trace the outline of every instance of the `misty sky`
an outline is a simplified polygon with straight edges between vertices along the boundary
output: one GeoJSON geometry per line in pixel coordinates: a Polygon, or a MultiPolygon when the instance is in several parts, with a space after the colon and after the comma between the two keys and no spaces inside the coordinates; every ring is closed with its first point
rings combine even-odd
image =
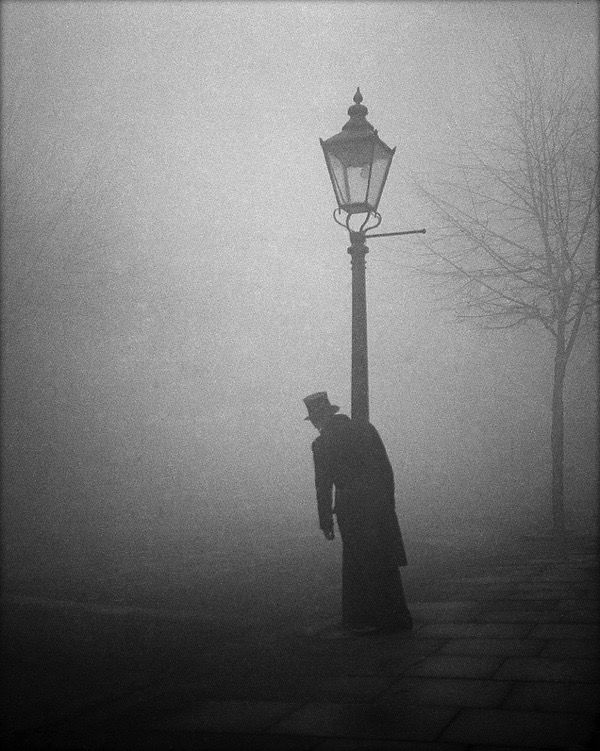
{"type": "MultiPolygon", "coordinates": [[[[411,181],[412,174],[428,175],[452,148],[458,130],[477,140],[480,120],[494,103],[490,86],[497,65],[513,54],[519,34],[534,50],[570,51],[574,65],[593,72],[597,65],[597,5],[592,2],[488,2],[6,3],[2,6],[2,82],[5,158],[24,177],[27,213],[47,215],[60,193],[76,185],[75,199],[32,272],[35,304],[22,313],[24,334],[5,367],[5,396],[27,381],[30,411],[13,433],[23,465],[38,469],[13,475],[17,494],[40,490],[40,471],[48,493],[71,494],[135,517],[155,503],[183,516],[246,503],[279,513],[296,506],[316,525],[310,444],[315,432],[306,421],[302,396],[325,389],[333,402],[350,410],[350,269],[347,234],[331,219],[335,203],[319,142],[340,130],[357,85],[383,141],[398,148],[380,206],[383,231],[421,228],[435,235],[434,217],[411,181]]],[[[427,281],[410,273],[418,238],[372,239],[367,260],[371,418],[382,434],[396,472],[399,514],[445,517],[466,504],[477,517],[493,507],[508,515],[519,493],[533,493],[548,484],[552,346],[540,330],[491,334],[450,322],[427,281]]],[[[591,484],[595,447],[593,343],[579,349],[567,391],[567,458],[581,484],[591,484]]],[[[4,284],[10,287],[27,263],[13,256],[3,263],[4,284]]]]}

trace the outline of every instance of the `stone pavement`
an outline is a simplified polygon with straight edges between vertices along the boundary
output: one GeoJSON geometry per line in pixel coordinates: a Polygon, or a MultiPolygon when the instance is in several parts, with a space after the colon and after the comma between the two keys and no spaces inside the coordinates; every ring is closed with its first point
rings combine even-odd
{"type": "MultiPolygon", "coordinates": [[[[466,564],[459,573],[433,581],[422,601],[409,603],[416,625],[412,633],[342,638],[332,623],[316,623],[299,631],[213,634],[211,640],[181,613],[177,626],[152,637],[160,649],[152,669],[123,663],[117,691],[108,672],[104,692],[98,683],[96,693],[61,715],[42,714],[28,727],[14,726],[10,742],[25,748],[221,749],[351,751],[355,749],[390,751],[506,751],[510,749],[565,749],[571,751],[595,748],[600,700],[598,580],[597,553],[594,543],[572,547],[565,559],[528,544],[508,555],[466,564]]],[[[131,632],[130,651],[134,651],[135,633],[131,632]]],[[[117,630],[113,638],[125,638],[117,630]]]]}

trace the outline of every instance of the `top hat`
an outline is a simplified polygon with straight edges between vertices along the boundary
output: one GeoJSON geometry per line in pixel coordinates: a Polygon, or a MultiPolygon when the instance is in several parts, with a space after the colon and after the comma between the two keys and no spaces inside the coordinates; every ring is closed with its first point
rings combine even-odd
{"type": "Polygon", "coordinates": [[[330,403],[326,392],[317,392],[307,396],[303,400],[308,410],[308,415],[304,420],[310,420],[313,418],[322,418],[334,414],[339,411],[339,407],[330,403]]]}

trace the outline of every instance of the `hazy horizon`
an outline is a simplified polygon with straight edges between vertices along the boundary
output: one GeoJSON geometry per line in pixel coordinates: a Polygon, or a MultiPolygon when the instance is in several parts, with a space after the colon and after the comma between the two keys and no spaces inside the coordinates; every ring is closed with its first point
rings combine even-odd
{"type": "MultiPolygon", "coordinates": [[[[300,528],[318,533],[310,445],[316,434],[305,418],[303,396],[322,389],[347,413],[350,408],[350,269],[347,234],[333,222],[334,199],[319,142],[342,128],[357,85],[384,142],[398,148],[380,206],[383,231],[425,227],[435,237],[435,218],[412,182],[414,175],[433,175],[461,132],[477,142],[479,124],[494,105],[489,80],[523,37],[534,51],[572,52],[572,63],[597,83],[598,10],[594,2],[404,3],[23,3],[5,2],[2,9],[3,172],[19,187],[12,194],[25,250],[3,258],[4,307],[11,316],[3,328],[4,543],[24,550],[46,532],[61,547],[84,530],[101,548],[120,535],[171,526],[189,531],[254,508],[257,530],[261,519],[289,515],[300,528]]],[[[371,419],[382,435],[396,474],[398,512],[406,539],[431,526],[468,534],[467,525],[550,526],[550,416],[552,373],[552,343],[541,329],[490,332],[455,322],[429,281],[406,268],[417,261],[418,238],[372,239],[367,262],[371,419]]],[[[593,524],[597,470],[596,353],[593,334],[579,342],[570,365],[565,399],[568,520],[584,529],[593,524]]]]}

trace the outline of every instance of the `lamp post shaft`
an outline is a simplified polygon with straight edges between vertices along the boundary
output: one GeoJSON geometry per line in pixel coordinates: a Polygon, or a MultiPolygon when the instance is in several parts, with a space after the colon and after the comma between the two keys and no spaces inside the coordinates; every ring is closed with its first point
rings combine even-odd
{"type": "Polygon", "coordinates": [[[368,248],[364,242],[364,234],[360,232],[350,232],[351,244],[347,251],[351,256],[352,278],[352,344],[351,367],[351,415],[353,419],[369,421],[368,355],[367,338],[367,318],[366,295],[365,258],[368,248]]]}

